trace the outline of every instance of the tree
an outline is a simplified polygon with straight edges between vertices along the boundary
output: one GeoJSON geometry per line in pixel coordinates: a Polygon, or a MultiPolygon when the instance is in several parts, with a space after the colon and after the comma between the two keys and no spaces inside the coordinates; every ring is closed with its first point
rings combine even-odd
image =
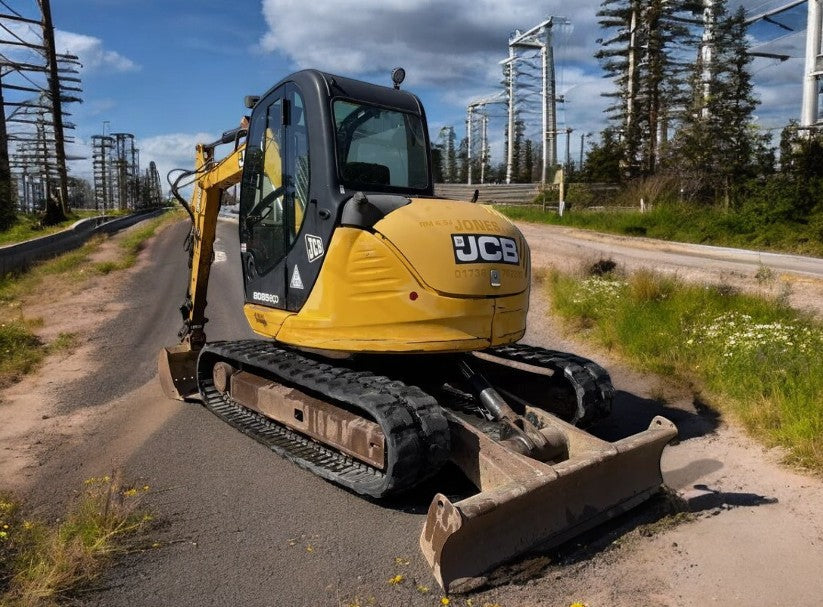
{"type": "Polygon", "coordinates": [[[796,121],[792,121],[781,133],[780,146],[780,172],[771,180],[777,182],[783,194],[780,205],[771,205],[783,207],[777,211],[784,217],[794,220],[803,221],[814,213],[823,214],[823,151],[823,132],[799,129],[796,121]]]}
{"type": "Polygon", "coordinates": [[[521,171],[519,181],[526,183],[529,183],[533,181],[533,175],[535,164],[535,148],[534,143],[531,139],[527,139],[524,144],[523,155],[521,166],[521,171]]]}
{"type": "Polygon", "coordinates": [[[695,39],[688,27],[700,5],[694,0],[603,0],[598,14],[600,25],[611,33],[611,38],[598,40],[602,47],[596,54],[607,76],[613,79],[617,90],[607,94],[618,101],[608,109],[614,127],[623,135],[622,165],[626,178],[651,174],[656,171],[661,139],[665,140],[669,110],[683,100],[686,88],[683,76],[687,63],[683,59],[684,49],[695,39]]]}
{"type": "Polygon", "coordinates": [[[613,129],[607,128],[601,134],[600,142],[592,145],[586,157],[580,176],[582,181],[598,183],[618,183],[621,179],[621,162],[623,154],[622,148],[613,129]]]}
{"type": "Polygon", "coordinates": [[[433,183],[443,183],[443,148],[436,144],[431,144],[432,174],[433,183]]]}
{"type": "Polygon", "coordinates": [[[769,138],[760,132],[753,121],[753,113],[759,103],[753,93],[749,66],[752,60],[746,35],[745,13],[741,6],[733,16],[728,14],[725,0],[715,0],[710,9],[713,28],[711,62],[706,64],[702,55],[696,61],[691,79],[692,97],[681,118],[681,126],[675,136],[667,163],[673,172],[691,184],[691,194],[698,199],[713,201],[722,197],[726,206],[730,205],[734,196],[733,186],[770,169],[770,154],[767,143],[769,138]]]}
{"type": "Polygon", "coordinates": [[[456,159],[457,168],[456,181],[459,183],[466,183],[468,178],[468,168],[469,164],[468,157],[468,138],[462,138],[457,148],[456,159]]]}
{"type": "Polygon", "coordinates": [[[458,180],[457,167],[457,162],[455,144],[456,135],[453,128],[451,126],[445,127],[447,130],[447,136],[445,150],[445,163],[444,178],[446,183],[454,183],[458,180]]]}
{"type": "MultiPolygon", "coordinates": [[[[515,113],[515,123],[514,139],[512,157],[512,162],[511,181],[514,183],[522,182],[522,168],[524,164],[524,144],[523,137],[525,129],[524,121],[519,116],[519,112],[515,113]]],[[[506,145],[508,145],[508,130],[506,133],[506,145]]]]}
{"type": "Polygon", "coordinates": [[[94,203],[94,193],[90,183],[84,179],[71,176],[67,176],[68,192],[68,200],[70,208],[92,208],[94,203]]]}

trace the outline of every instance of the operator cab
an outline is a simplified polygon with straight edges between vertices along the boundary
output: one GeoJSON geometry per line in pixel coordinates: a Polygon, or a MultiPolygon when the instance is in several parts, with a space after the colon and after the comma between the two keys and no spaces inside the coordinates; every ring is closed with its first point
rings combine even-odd
{"type": "Polygon", "coordinates": [[[343,210],[356,194],[358,203],[371,194],[381,198],[380,212],[384,214],[416,197],[432,196],[431,159],[425,114],[419,99],[411,93],[309,70],[296,73],[270,90],[254,104],[247,139],[240,199],[240,243],[247,302],[296,312],[303,306],[318,275],[334,229],[345,216],[357,226],[358,214],[343,210]]]}

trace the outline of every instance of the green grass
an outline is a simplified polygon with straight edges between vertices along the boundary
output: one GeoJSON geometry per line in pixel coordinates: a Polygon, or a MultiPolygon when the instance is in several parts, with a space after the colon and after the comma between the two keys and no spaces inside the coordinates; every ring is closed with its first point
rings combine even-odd
{"type": "Polygon", "coordinates": [[[170,220],[178,217],[178,215],[167,213],[149,221],[124,236],[120,242],[121,251],[122,251],[120,259],[116,261],[99,262],[94,266],[96,271],[101,274],[108,274],[111,272],[128,268],[134,265],[137,259],[138,254],[144,247],[147,240],[156,233],[159,228],[168,224],[170,220]]]}
{"type": "Polygon", "coordinates": [[[169,213],[148,221],[121,237],[119,256],[115,261],[91,262],[89,257],[98,250],[107,237],[101,236],[93,238],[80,248],[35,265],[29,271],[19,275],[8,275],[0,278],[0,387],[9,385],[35,369],[47,355],[54,352],[71,350],[76,344],[76,336],[69,334],[61,334],[50,343],[43,342],[34,331],[44,324],[42,319],[27,317],[25,313],[27,300],[50,297],[52,293],[75,289],[91,276],[105,274],[130,267],[135,263],[138,254],[148,239],[164,226],[179,218],[179,215],[169,213]]]}
{"type": "Polygon", "coordinates": [[[718,208],[677,205],[658,205],[648,212],[611,210],[595,211],[573,209],[560,218],[555,211],[542,212],[539,205],[524,206],[498,206],[497,209],[512,219],[560,225],[630,236],[641,236],[673,241],[778,251],[823,257],[823,235],[815,222],[804,223],[794,222],[770,222],[752,215],[724,211],[718,208]]]}
{"type": "MultiPolygon", "coordinates": [[[[44,236],[66,229],[78,220],[103,214],[101,212],[90,210],[72,210],[66,221],[53,226],[44,227],[40,226],[38,217],[30,214],[18,214],[16,223],[10,228],[4,231],[0,231],[0,246],[21,242],[27,240],[44,236]]],[[[122,214],[119,212],[107,212],[108,215],[115,214],[122,214]]]]}
{"type": "Polygon", "coordinates": [[[39,364],[47,352],[47,346],[36,336],[26,322],[14,321],[0,323],[0,385],[6,385],[21,376],[29,372],[39,364]]]}
{"type": "Polygon", "coordinates": [[[780,446],[786,449],[789,462],[823,473],[823,355],[823,325],[777,301],[735,293],[730,288],[695,286],[641,271],[628,279],[612,275],[581,277],[553,273],[548,281],[554,308],[568,323],[581,329],[587,337],[618,353],[642,369],[663,375],[673,381],[691,383],[713,407],[737,419],[755,436],[770,446],[780,446]]]}
{"type": "Polygon", "coordinates": [[[0,607],[43,607],[56,605],[76,597],[77,592],[94,583],[106,563],[114,556],[128,549],[130,541],[150,524],[152,517],[139,510],[140,501],[149,486],[133,487],[124,485],[117,476],[87,479],[62,520],[52,524],[33,519],[26,519],[20,503],[5,495],[0,495],[0,607]]]}

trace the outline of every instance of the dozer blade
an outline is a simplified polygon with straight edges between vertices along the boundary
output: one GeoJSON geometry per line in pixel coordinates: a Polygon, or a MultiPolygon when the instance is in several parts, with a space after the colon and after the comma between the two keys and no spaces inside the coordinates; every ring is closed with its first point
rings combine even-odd
{"type": "Polygon", "coordinates": [[[189,344],[182,343],[174,347],[161,349],[158,358],[158,373],[163,392],[170,398],[184,400],[198,394],[196,375],[197,361],[200,350],[193,350],[189,344]]]}
{"type": "Polygon", "coordinates": [[[663,448],[678,434],[674,424],[663,417],[655,417],[647,430],[613,443],[603,441],[554,417],[535,409],[531,411],[546,425],[562,432],[567,439],[569,458],[549,465],[521,455],[492,440],[455,415],[448,414],[452,441],[452,458],[481,492],[454,504],[442,494],[435,495],[420,540],[421,549],[437,580],[447,592],[464,592],[483,583],[482,574],[532,549],[547,549],[637,505],[659,490],[662,483],[660,460],[663,448]]]}

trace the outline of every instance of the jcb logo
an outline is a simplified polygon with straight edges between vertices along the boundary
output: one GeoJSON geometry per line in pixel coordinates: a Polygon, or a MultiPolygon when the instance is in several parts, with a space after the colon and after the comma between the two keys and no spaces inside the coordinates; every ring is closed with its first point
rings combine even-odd
{"type": "Polygon", "coordinates": [[[314,235],[306,234],[305,237],[307,256],[310,263],[318,259],[324,255],[323,240],[319,237],[314,235]]]}
{"type": "Polygon", "coordinates": [[[473,263],[501,263],[515,265],[519,265],[519,256],[516,242],[513,238],[489,235],[463,234],[453,234],[452,238],[456,264],[473,263]]]}

